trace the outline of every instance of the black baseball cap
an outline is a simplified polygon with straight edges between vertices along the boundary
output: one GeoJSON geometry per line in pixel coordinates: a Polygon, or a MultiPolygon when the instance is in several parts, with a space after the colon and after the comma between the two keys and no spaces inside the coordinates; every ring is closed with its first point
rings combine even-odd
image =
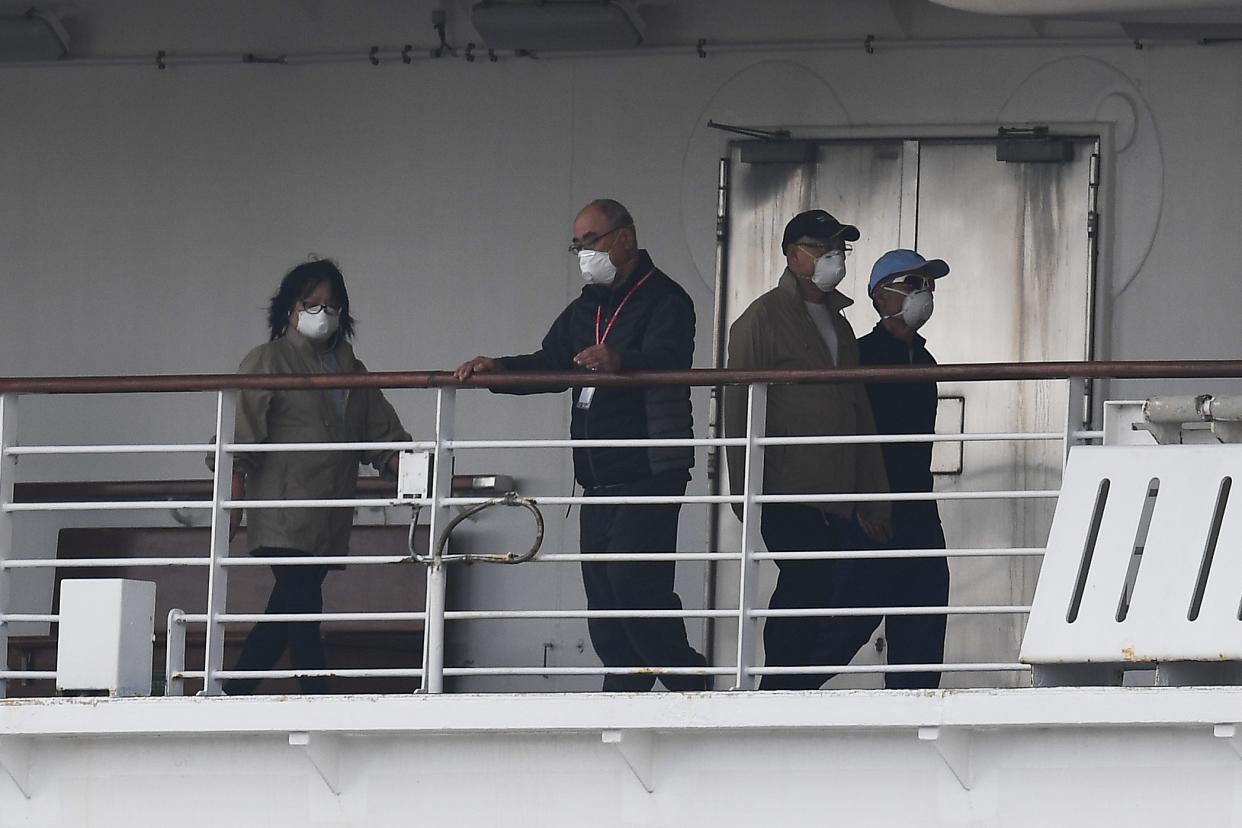
{"type": "Polygon", "coordinates": [[[825,210],[815,209],[800,213],[790,220],[785,228],[781,244],[782,253],[790,244],[805,236],[826,241],[836,238],[840,236],[844,241],[851,242],[858,240],[861,234],[855,226],[843,224],[825,210]]]}

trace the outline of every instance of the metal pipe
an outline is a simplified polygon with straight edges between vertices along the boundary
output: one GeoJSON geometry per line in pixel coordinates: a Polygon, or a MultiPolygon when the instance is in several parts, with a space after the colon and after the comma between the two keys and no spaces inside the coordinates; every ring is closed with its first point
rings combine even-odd
{"type": "MultiPolygon", "coordinates": [[[[418,678],[423,676],[423,670],[419,668],[377,668],[345,669],[306,670],[287,669],[283,670],[222,670],[215,673],[222,679],[241,679],[256,678],[287,679],[305,677],[372,678],[418,678]]],[[[182,678],[200,677],[201,673],[195,674],[188,671],[184,671],[178,675],[182,678]]]]}
{"type": "MultiPolygon", "coordinates": [[[[438,694],[443,692],[445,650],[446,590],[447,573],[444,562],[436,556],[427,568],[425,598],[424,604],[426,619],[424,626],[422,691],[428,694],[438,694]]],[[[446,525],[452,518],[450,507],[444,502],[451,494],[451,484],[454,452],[445,443],[455,437],[455,412],[456,390],[452,388],[441,388],[436,394],[436,446],[433,453],[433,468],[431,485],[430,536],[433,540],[442,536],[446,525]]]]}
{"type": "Polygon", "coordinates": [[[773,675],[813,673],[858,674],[878,673],[939,672],[977,672],[1030,671],[1030,665],[1019,663],[989,662],[982,663],[871,665],[820,665],[808,667],[773,667],[755,668],[749,671],[756,675],[773,675]]]}
{"type": "Polygon", "coordinates": [[[222,562],[222,566],[233,567],[301,566],[338,566],[411,564],[410,556],[368,556],[362,555],[356,556],[342,555],[333,556],[266,557],[268,556],[230,558],[222,562]]]}
{"type": "MultiPolygon", "coordinates": [[[[918,558],[1021,557],[1043,556],[1043,547],[1019,548],[867,550],[841,551],[755,552],[754,560],[817,560],[918,558]]],[[[0,563],[2,569],[48,569],[207,566],[211,563],[208,557],[180,558],[159,558],[39,559],[17,559],[0,563]]],[[[645,553],[568,553],[554,553],[533,558],[529,563],[642,562],[736,561],[741,559],[740,552],[645,553]]],[[[298,557],[261,557],[229,558],[220,563],[226,567],[402,565],[412,563],[408,556],[302,556],[298,557]]],[[[39,616],[33,620],[45,620],[49,617],[39,616]]]]}
{"type": "Polygon", "coordinates": [[[735,668],[731,667],[453,667],[445,669],[445,675],[732,675],[735,668]]]}
{"type": "MultiPolygon", "coordinates": [[[[318,613],[221,613],[216,616],[216,620],[221,623],[290,623],[331,621],[336,622],[396,622],[425,620],[428,614],[424,612],[322,612],[318,613]]],[[[185,616],[188,621],[191,616],[185,616]]]]}
{"type": "Polygon", "coordinates": [[[97,455],[116,454],[185,453],[206,454],[214,451],[215,446],[210,444],[145,444],[143,445],[106,445],[26,446],[13,446],[4,448],[4,454],[8,456],[37,455],[97,455]]]}
{"type": "Polygon", "coordinates": [[[1242,360],[1157,360],[1143,361],[971,363],[930,366],[875,366],[806,370],[776,370],[692,369],[677,371],[609,373],[559,372],[477,374],[462,382],[450,372],[372,372],[360,374],[303,374],[269,375],[209,374],[83,377],[0,377],[0,393],[37,394],[159,393],[235,390],[282,390],[384,388],[438,388],[461,387],[496,389],[560,390],[567,386],[638,387],[688,385],[698,387],[729,384],[881,383],[1056,380],[1074,377],[1125,379],[1242,378],[1242,360]]]}
{"type": "Polygon", "coordinates": [[[223,694],[222,680],[216,673],[223,669],[225,634],[224,624],[217,619],[226,612],[228,571],[221,562],[229,556],[231,536],[231,516],[225,501],[231,497],[232,489],[233,456],[224,447],[225,436],[234,433],[236,408],[239,397],[236,391],[221,390],[217,395],[216,434],[220,436],[214,454],[210,533],[210,565],[208,571],[207,600],[207,621],[204,648],[204,694],[210,696],[223,694]]]}
{"type": "Polygon", "coordinates": [[[943,492],[923,493],[881,493],[790,495],[755,495],[756,501],[762,503],[832,503],[887,502],[987,500],[1000,499],[1035,499],[1059,497],[1060,490],[999,490],[994,491],[943,492]]]}
{"type": "MultiPolygon", "coordinates": [[[[756,501],[762,503],[799,503],[929,501],[1053,498],[1059,496],[1059,490],[997,490],[991,491],[909,493],[780,494],[755,496],[756,501]]],[[[214,505],[209,501],[62,501],[37,503],[31,502],[5,504],[2,511],[6,513],[40,512],[127,511],[147,511],[171,509],[210,510],[214,505]]],[[[223,500],[221,505],[223,509],[356,508],[382,508],[429,505],[429,499],[292,499],[288,500],[223,500]]],[[[551,496],[534,498],[540,505],[574,505],[588,503],[597,505],[690,504],[730,504],[743,502],[743,495],[686,495],[682,496],[551,496]]],[[[470,506],[485,502],[487,498],[453,497],[441,499],[443,507],[470,506]]]]}
{"type": "Polygon", "coordinates": [[[210,566],[210,558],[206,557],[181,558],[165,557],[148,557],[144,558],[26,559],[17,559],[0,562],[0,569],[33,569],[139,567],[189,566],[210,566]]]}
{"type": "Polygon", "coordinates": [[[949,606],[927,607],[863,607],[820,609],[809,608],[766,610],[751,610],[751,616],[758,618],[791,617],[844,617],[906,615],[990,615],[1029,614],[1031,607],[1027,605],[1012,605],[1010,606],[949,606]]]}
{"type": "MultiPolygon", "coordinates": [[[[255,64],[267,69],[272,62],[281,66],[381,63],[393,65],[434,60],[434,47],[425,45],[408,51],[395,47],[378,48],[373,57],[369,48],[350,51],[312,51],[274,55],[268,60],[256,60],[255,55],[241,52],[222,53],[165,54],[158,58],[149,54],[73,57],[57,60],[0,64],[0,68],[45,69],[182,66],[230,66],[255,64]]],[[[872,49],[911,50],[978,48],[1134,48],[1134,39],[1125,37],[1076,36],[1042,37],[1023,37],[892,38],[874,37],[867,42],[872,49]]],[[[713,42],[705,46],[709,55],[731,54],[842,51],[855,51],[861,48],[863,37],[807,40],[713,42]]],[[[644,46],[639,48],[592,51],[577,50],[538,52],[539,61],[574,60],[610,60],[678,56],[699,58],[701,52],[695,44],[644,46]]],[[[1196,38],[1185,37],[1161,42],[1197,44],[1196,38]]],[[[530,58],[514,53],[500,57],[506,62],[530,58]]],[[[476,61],[479,67],[490,66],[491,61],[476,61]]]]}
{"type": "Polygon", "coordinates": [[[485,610],[449,611],[444,613],[445,620],[513,620],[618,618],[639,619],[672,618],[676,619],[699,618],[736,618],[738,613],[736,609],[719,610],[697,609],[668,610],[485,610]]]}
{"type": "Polygon", "coordinates": [[[755,553],[754,558],[760,560],[845,560],[934,558],[938,557],[955,558],[990,557],[1036,557],[1045,555],[1045,547],[1024,547],[1020,548],[935,549],[895,549],[840,551],[835,550],[817,551],[775,552],[755,553]]]}
{"type": "MultiPolygon", "coordinates": [[[[718,164],[714,290],[712,338],[712,368],[725,367],[725,344],[726,337],[723,299],[727,292],[730,171],[729,157],[721,157],[718,164]]],[[[708,454],[707,464],[708,494],[719,495],[723,493],[723,454],[720,448],[710,448],[708,454]]],[[[709,391],[708,436],[713,439],[723,434],[721,401],[724,388],[720,386],[713,386],[709,391]]],[[[703,606],[715,606],[717,598],[717,568],[715,562],[708,562],[704,572],[703,606]]],[[[720,537],[720,505],[708,504],[707,525],[707,543],[709,549],[718,549],[720,537]]],[[[708,664],[715,659],[715,621],[709,618],[704,625],[703,653],[708,664]]]]}
{"type": "MultiPolygon", "coordinates": [[[[14,551],[14,531],[13,521],[7,509],[13,502],[15,490],[15,479],[17,475],[16,459],[3,454],[2,450],[17,444],[17,421],[18,397],[12,394],[2,394],[0,398],[0,508],[0,544],[0,565],[11,561],[14,551]]],[[[0,624],[0,700],[7,696],[7,686],[4,676],[9,667],[9,633],[7,624],[0,624]]],[[[12,595],[12,580],[5,568],[0,568],[0,619],[10,610],[12,595]]]]}
{"type": "Polygon", "coordinates": [[[302,442],[249,444],[245,443],[227,443],[224,450],[235,453],[321,452],[354,451],[423,450],[430,450],[435,448],[435,441],[399,441],[377,442],[356,441],[352,442],[302,442]]]}
{"type": "MultiPolygon", "coordinates": [[[[182,479],[123,481],[86,481],[20,482],[15,485],[14,500],[19,503],[34,502],[114,500],[155,500],[162,496],[206,501],[212,495],[212,479],[182,479]]],[[[395,482],[378,477],[369,476],[357,478],[357,494],[389,502],[396,499],[395,482]]],[[[454,476],[454,489],[466,491],[471,474],[454,476]]],[[[402,500],[407,505],[412,501],[402,500]]]]}

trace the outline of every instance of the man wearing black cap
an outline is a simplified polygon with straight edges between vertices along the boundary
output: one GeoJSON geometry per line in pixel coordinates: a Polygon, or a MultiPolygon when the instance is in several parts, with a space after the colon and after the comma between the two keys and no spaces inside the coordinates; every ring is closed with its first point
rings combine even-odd
{"type": "MultiPolygon", "coordinates": [[[[872,366],[937,364],[917,330],[931,317],[936,280],[948,274],[949,266],[940,259],[927,260],[913,250],[897,249],[884,254],[873,266],[867,291],[880,318],[873,331],[859,340],[860,364],[872,366]]],[[[944,556],[879,560],[853,586],[862,606],[946,606],[949,596],[949,569],[944,556]]],[[[875,383],[866,385],[878,431],[883,434],[933,434],[938,398],[936,382],[905,383],[875,383]]],[[[946,619],[944,615],[888,616],[885,621],[889,664],[935,664],[943,662],[946,619]]],[[[901,501],[893,504],[893,549],[924,550],[945,549],[945,539],[935,501],[901,501]]],[[[891,443],[881,447],[892,492],[930,493],[933,489],[932,443],[891,443]]],[[[869,639],[881,619],[877,616],[833,619],[834,638],[840,648],[839,658],[848,658],[869,639]]],[[[885,684],[888,688],[936,688],[939,684],[940,672],[886,673],[885,684]]]]}
{"type": "MultiPolygon", "coordinates": [[[[853,302],[835,289],[844,277],[848,242],[859,239],[858,228],[843,224],[823,210],[811,210],[795,216],[786,226],[781,245],[787,266],[776,287],[756,299],[729,329],[728,366],[739,369],[817,369],[858,366],[859,360],[853,330],[840,311],[853,302]]],[[[889,505],[881,502],[850,503],[834,502],[810,504],[765,504],[762,509],[761,532],[769,552],[860,550],[890,539],[889,505]]],[[[769,446],[765,453],[763,491],[768,494],[802,494],[888,492],[888,486],[878,445],[769,446]]],[[[785,436],[874,434],[875,430],[868,398],[861,384],[773,385],[768,388],[767,434],[785,436]]],[[[779,576],[770,604],[771,609],[818,608],[851,605],[849,596],[833,595],[834,562],[827,560],[778,560],[779,576]]],[[[765,623],[764,640],[767,666],[801,666],[836,663],[826,660],[825,648],[829,643],[827,619],[772,617],[765,623]]],[[[729,386],[725,395],[725,427],[727,436],[742,436],[746,430],[746,387],[729,386]]],[[[828,676],[817,675],[768,675],[762,680],[762,689],[817,689],[828,676]]],[[[730,448],[727,453],[732,492],[743,492],[744,455],[741,448],[730,448]]]]}
{"type": "MultiPolygon", "coordinates": [[[[636,227],[629,211],[614,199],[598,199],[585,206],[575,219],[570,250],[586,284],[579,295],[559,314],[537,352],[499,358],[477,357],[461,365],[454,374],[461,380],[486,372],[675,370],[690,368],[694,347],[695,315],[690,295],[654,264],[647,251],[638,247],[636,227]]],[[[574,387],[570,429],[572,439],[688,439],[693,436],[690,394],[687,386],[637,387],[574,387]]],[[[685,494],[694,458],[692,447],[579,447],[573,450],[575,476],[587,497],[679,497],[685,494]]],[[[587,621],[592,644],[604,666],[622,668],[678,667],[704,668],[706,659],[688,643],[685,623],[676,617],[642,618],[595,617],[587,621]]],[[[580,549],[587,554],[675,552],[680,503],[625,505],[608,503],[585,504],[580,511],[580,549]]],[[[675,591],[673,561],[623,562],[583,562],[581,570],[589,611],[644,610],[681,611],[682,603],[675,591]]],[[[645,671],[607,673],[602,686],[605,691],[648,691],[654,687],[655,674],[645,671]]],[[[708,690],[709,676],[667,673],[659,678],[670,691],[708,690]]]]}

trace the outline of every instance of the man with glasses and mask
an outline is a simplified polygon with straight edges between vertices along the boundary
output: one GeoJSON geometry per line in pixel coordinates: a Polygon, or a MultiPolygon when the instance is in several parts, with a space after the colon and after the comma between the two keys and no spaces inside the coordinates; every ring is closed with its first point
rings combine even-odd
{"type": "MultiPolygon", "coordinates": [[[[865,366],[936,365],[918,329],[931,317],[936,280],[948,274],[949,266],[940,259],[927,260],[913,250],[899,249],[886,252],[872,267],[868,291],[880,319],[871,333],[859,339],[860,363],[865,366]]],[[[886,559],[855,589],[869,606],[946,606],[949,596],[949,570],[945,557],[886,559]]],[[[934,434],[938,395],[935,381],[921,382],[867,384],[867,390],[879,434],[934,434]]],[[[943,662],[946,616],[940,615],[888,616],[885,630],[889,664],[934,664],[943,662]]],[[[893,536],[889,549],[945,549],[946,543],[935,501],[901,501],[893,504],[893,536]]],[[[891,443],[881,447],[892,492],[930,493],[933,489],[932,443],[891,443]]],[[[851,655],[870,638],[881,619],[873,616],[833,620],[842,651],[851,655]]],[[[936,688],[940,682],[940,672],[886,673],[887,688],[936,688]]]]}
{"type": "MultiPolygon", "coordinates": [[[[756,299],[729,329],[728,366],[737,369],[820,369],[858,366],[858,350],[853,330],[840,311],[853,302],[836,289],[844,277],[848,243],[859,239],[859,229],[842,223],[822,209],[800,213],[787,224],[780,245],[787,265],[776,287],[756,299]]],[[[764,504],[760,530],[769,552],[791,552],[862,549],[890,539],[889,505],[884,502],[764,504]]],[[[763,491],[767,494],[881,493],[889,490],[878,445],[769,446],[765,451],[763,491]]],[[[767,434],[777,436],[864,435],[876,432],[864,387],[854,383],[774,384],[768,387],[767,434]]],[[[770,609],[790,609],[853,606],[852,596],[838,582],[837,569],[851,562],[823,560],[777,560],[779,574],[770,609]]],[[[769,617],[764,626],[766,665],[791,667],[837,663],[825,656],[831,641],[829,619],[812,617],[769,617]]],[[[746,434],[747,387],[730,385],[725,391],[725,426],[728,437],[746,434]]],[[[829,677],[824,675],[772,675],[764,676],[760,689],[816,689],[829,677]]],[[[741,448],[727,449],[731,490],[742,493],[745,458],[741,448]]]]}
{"type": "MultiPolygon", "coordinates": [[[[609,372],[689,369],[694,351],[695,314],[689,294],[654,265],[647,251],[639,248],[633,219],[622,205],[609,198],[590,202],[576,217],[570,251],[586,284],[581,293],[558,317],[535,353],[498,358],[477,357],[456,369],[457,379],[494,371],[570,371],[609,372]]],[[[573,389],[570,436],[575,439],[691,439],[693,415],[687,386],[632,388],[586,386],[573,389]]],[[[574,448],[574,472],[587,497],[684,496],[694,459],[692,447],[574,448]]],[[[591,618],[588,625],[593,646],[605,667],[704,667],[706,659],[689,645],[683,619],[591,618]]],[[[587,504],[580,510],[580,548],[583,553],[675,552],[680,504],[587,504]]],[[[582,573],[588,610],[681,610],[681,600],[674,590],[674,562],[583,562],[582,573]]],[[[603,684],[604,691],[644,691],[652,689],[656,678],[649,673],[608,673],[603,684]]],[[[710,679],[704,675],[661,675],[665,687],[680,691],[708,689],[710,679]]]]}

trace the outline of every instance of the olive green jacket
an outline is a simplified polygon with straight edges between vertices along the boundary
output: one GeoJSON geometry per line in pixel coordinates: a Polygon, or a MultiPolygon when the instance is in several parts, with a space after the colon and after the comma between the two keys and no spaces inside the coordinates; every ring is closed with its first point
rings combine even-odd
{"type": "MultiPolygon", "coordinates": [[[[390,403],[379,389],[346,389],[343,421],[339,416],[332,392],[317,390],[242,391],[237,399],[235,443],[320,443],[350,441],[385,442],[411,440],[390,403]]],[[[246,500],[351,498],[355,495],[359,463],[366,462],[383,472],[395,451],[340,451],[328,452],[237,453],[234,457],[234,472],[246,476],[246,500]]],[[[347,555],[353,508],[313,509],[247,509],[247,534],[250,548],[277,547],[300,550],[313,555],[347,555]]],[[[241,363],[239,374],[303,374],[326,373],[314,344],[292,328],[280,338],[253,349],[241,363]]],[[[355,357],[351,345],[342,339],[334,348],[340,374],[366,372],[364,364],[355,357]]]]}
{"type": "MultiPolygon", "coordinates": [[[[827,299],[837,335],[839,361],[836,366],[798,291],[795,276],[786,269],[776,287],[756,299],[730,327],[728,346],[728,367],[734,369],[815,369],[858,366],[858,349],[854,332],[840,311],[853,301],[834,290],[827,299]]],[[[880,445],[767,446],[764,455],[764,494],[823,494],[889,491],[880,445]]],[[[822,384],[772,384],[768,390],[766,434],[770,436],[853,435],[876,433],[868,397],[862,384],[828,383],[822,384]]],[[[746,435],[747,386],[727,386],[724,399],[725,434],[732,438],[746,435]]],[[[744,480],[744,450],[732,446],[727,451],[731,491],[741,494],[744,480]]],[[[868,520],[888,520],[891,508],[887,502],[857,503],[857,511],[868,520]]],[[[854,503],[824,503],[815,505],[824,511],[847,518],[854,516],[854,503]]]]}

